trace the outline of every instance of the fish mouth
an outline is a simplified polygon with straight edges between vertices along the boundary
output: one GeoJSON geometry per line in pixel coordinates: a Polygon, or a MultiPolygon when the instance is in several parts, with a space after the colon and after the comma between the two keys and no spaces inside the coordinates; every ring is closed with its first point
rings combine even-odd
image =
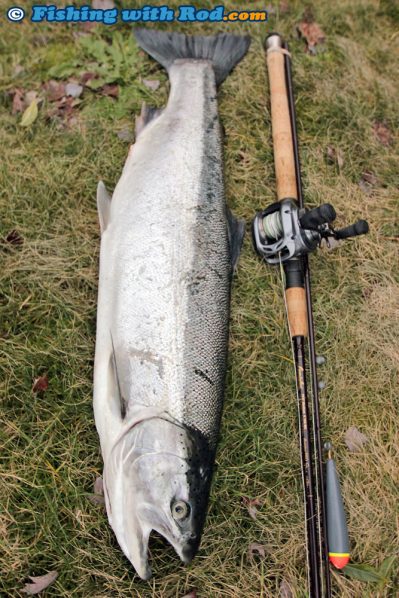
{"type": "MultiPolygon", "coordinates": [[[[125,555],[134,567],[140,578],[144,581],[150,580],[152,576],[152,571],[148,561],[148,542],[144,551],[141,552],[139,561],[128,548],[127,544],[123,540],[120,545],[125,555]]],[[[155,528],[154,531],[167,541],[174,549],[176,553],[184,564],[187,565],[191,563],[198,551],[199,545],[199,540],[189,540],[183,545],[177,542],[158,531],[155,528]]]]}
{"type": "Polygon", "coordinates": [[[153,531],[166,540],[173,548],[180,559],[184,564],[190,564],[193,559],[196,555],[198,551],[200,544],[200,540],[195,534],[191,534],[191,537],[183,542],[175,540],[160,530],[154,529],[153,531]]]}

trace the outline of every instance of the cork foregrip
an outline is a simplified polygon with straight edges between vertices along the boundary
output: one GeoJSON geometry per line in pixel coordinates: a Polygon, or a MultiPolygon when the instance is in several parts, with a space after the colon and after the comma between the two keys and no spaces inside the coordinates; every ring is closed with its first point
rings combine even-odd
{"type": "Polygon", "coordinates": [[[285,291],[288,315],[289,326],[291,337],[298,336],[302,336],[306,337],[308,333],[307,316],[306,302],[305,289],[303,288],[300,287],[296,288],[290,288],[285,291]]]}

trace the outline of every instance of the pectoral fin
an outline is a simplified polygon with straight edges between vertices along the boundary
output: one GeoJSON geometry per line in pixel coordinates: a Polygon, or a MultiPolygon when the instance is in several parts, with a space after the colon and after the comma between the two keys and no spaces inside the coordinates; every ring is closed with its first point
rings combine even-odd
{"type": "Polygon", "coordinates": [[[101,233],[105,231],[108,225],[110,219],[111,197],[107,190],[103,181],[99,181],[97,189],[97,204],[101,233]]]}
{"type": "Polygon", "coordinates": [[[245,221],[242,219],[237,219],[233,214],[231,210],[227,206],[227,216],[228,228],[230,251],[232,270],[235,271],[237,266],[245,233],[245,221]]]}

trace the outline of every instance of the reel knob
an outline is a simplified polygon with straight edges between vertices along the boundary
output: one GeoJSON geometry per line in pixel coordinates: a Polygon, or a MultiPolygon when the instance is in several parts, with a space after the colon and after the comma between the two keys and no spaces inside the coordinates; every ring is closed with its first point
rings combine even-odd
{"type": "Polygon", "coordinates": [[[369,231],[369,226],[367,221],[363,220],[358,220],[357,222],[349,226],[339,230],[334,231],[336,239],[346,239],[346,238],[358,236],[363,234],[367,234],[369,231]]]}
{"type": "Polygon", "coordinates": [[[310,230],[318,230],[319,226],[334,221],[336,217],[336,213],[334,208],[331,204],[325,203],[316,208],[310,210],[305,213],[300,219],[300,223],[302,228],[310,230]]]}

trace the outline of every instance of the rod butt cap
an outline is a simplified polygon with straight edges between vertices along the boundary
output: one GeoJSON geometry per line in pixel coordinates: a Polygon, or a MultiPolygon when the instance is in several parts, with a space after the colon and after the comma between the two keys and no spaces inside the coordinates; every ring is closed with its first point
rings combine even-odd
{"type": "Polygon", "coordinates": [[[264,46],[265,50],[267,50],[273,48],[282,48],[283,46],[283,42],[282,37],[277,33],[273,32],[268,35],[264,41],[264,46]]]}

